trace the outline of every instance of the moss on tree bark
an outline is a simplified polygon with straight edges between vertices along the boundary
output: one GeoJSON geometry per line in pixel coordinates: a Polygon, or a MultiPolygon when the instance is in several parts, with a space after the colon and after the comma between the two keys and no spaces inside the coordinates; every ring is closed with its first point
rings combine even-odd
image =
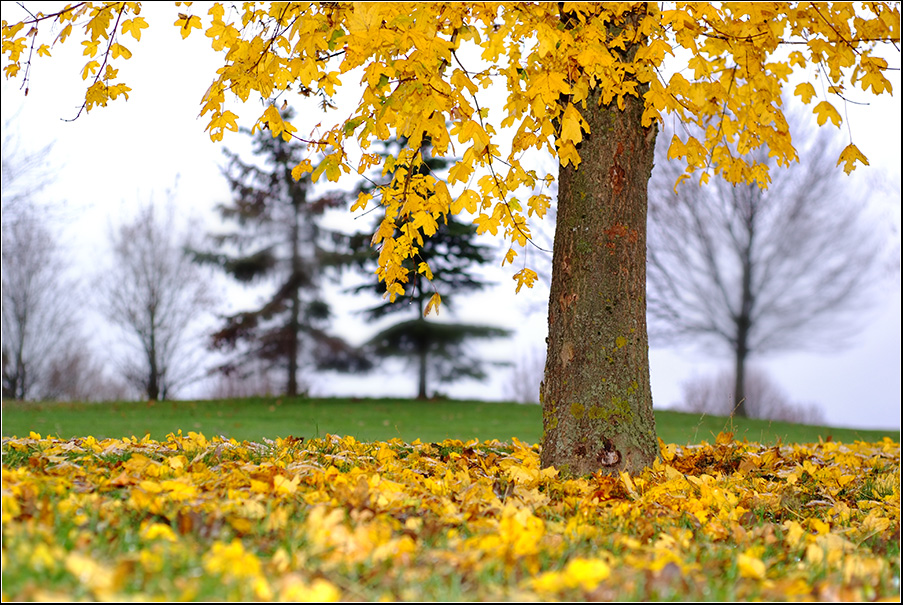
{"type": "Polygon", "coordinates": [[[645,287],[647,187],[653,164],[655,126],[642,128],[643,92],[639,98],[627,97],[624,110],[599,104],[598,94],[591,95],[581,113],[591,127],[579,149],[582,161],[578,169],[562,166],[559,176],[559,199],[549,309],[549,333],[547,363],[542,391],[544,433],[541,458],[542,466],[555,466],[565,475],[581,475],[597,472],[638,471],[652,463],[658,452],[654,423],[649,372],[645,287]]]}

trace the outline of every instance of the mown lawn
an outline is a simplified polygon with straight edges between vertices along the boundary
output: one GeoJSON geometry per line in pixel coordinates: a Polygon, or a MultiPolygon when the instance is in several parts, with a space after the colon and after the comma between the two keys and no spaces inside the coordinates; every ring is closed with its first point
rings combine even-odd
{"type": "MultiPolygon", "coordinates": [[[[2,436],[27,435],[32,431],[64,438],[91,435],[98,439],[149,435],[158,441],[179,430],[252,441],[290,436],[312,438],[327,434],[350,435],[364,442],[397,438],[407,442],[419,439],[425,442],[447,439],[496,439],[509,442],[513,436],[527,443],[538,443],[541,437],[541,409],[535,405],[442,400],[425,402],[403,399],[314,399],[260,398],[216,401],[139,402],[93,404],[77,403],[3,403],[2,436]]],[[[815,442],[828,438],[844,442],[859,440],[873,442],[888,437],[899,442],[899,431],[873,431],[818,427],[748,419],[740,420],[656,410],[656,426],[659,437],[667,443],[691,444],[714,440],[721,431],[732,431],[737,438],[766,444],[815,442]]]]}
{"type": "Polygon", "coordinates": [[[538,464],[539,407],[476,402],[387,400],[273,400],[97,404],[3,404],[2,474],[3,600],[514,600],[898,600],[900,595],[900,433],[870,432],[656,412],[662,455],[642,474],[565,479],[538,464]]]}
{"type": "Polygon", "coordinates": [[[900,599],[900,444],[893,441],[770,446],[738,442],[723,434],[711,445],[664,445],[655,466],[636,476],[595,476],[566,480],[538,467],[538,448],[519,441],[366,442],[335,436],[242,443],[190,433],[164,439],[49,439],[36,434],[16,439],[3,438],[3,600],[514,600],[849,600],[900,599]]]}

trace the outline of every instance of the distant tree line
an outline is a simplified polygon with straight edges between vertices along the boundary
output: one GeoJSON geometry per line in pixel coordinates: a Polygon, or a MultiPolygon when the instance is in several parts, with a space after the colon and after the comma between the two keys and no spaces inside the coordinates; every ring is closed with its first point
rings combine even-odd
{"type": "MultiPolygon", "coordinates": [[[[263,131],[251,135],[251,157],[227,150],[223,174],[233,196],[217,206],[225,229],[198,238],[199,226],[179,223],[172,192],[165,209],[145,204],[132,219],[110,233],[111,258],[92,285],[93,299],[84,292],[30,184],[46,182],[41,159],[48,153],[22,154],[3,144],[3,398],[21,399],[172,398],[188,385],[207,379],[211,396],[303,395],[310,386],[310,376],[323,370],[362,374],[399,359],[416,375],[414,394],[425,399],[438,393],[435,385],[488,377],[486,363],[468,347],[472,341],[510,336],[500,327],[424,317],[428,299],[441,291],[444,313],[454,311],[456,296],[488,288],[478,269],[493,259],[489,249],[477,242],[475,227],[449,216],[409,263],[410,275],[403,301],[359,305],[359,320],[373,336],[355,344],[336,335],[327,286],[337,286],[348,273],[358,276],[345,293],[377,299],[385,290],[375,275],[377,251],[370,247],[370,230],[347,234],[324,226],[329,209],[345,206],[361,190],[378,197],[386,184],[379,175],[366,176],[355,191],[316,192],[308,176],[295,181],[291,170],[307,156],[304,144],[263,131]],[[214,280],[207,267],[260,295],[255,305],[216,315],[214,280]],[[81,316],[87,303],[116,328],[115,343],[104,358],[89,346],[81,316]]],[[[816,406],[793,404],[762,370],[747,370],[749,358],[849,336],[855,330],[881,258],[875,236],[862,211],[863,200],[849,193],[834,168],[832,143],[821,134],[800,147],[800,165],[790,168],[771,167],[772,184],[764,191],[755,182],[731,186],[719,179],[707,189],[688,182],[674,187],[678,169],[659,150],[649,194],[648,311],[653,345],[700,344],[717,356],[732,356],[732,369],[714,378],[695,378],[685,383],[683,407],[692,411],[814,421],[821,420],[816,406]]],[[[516,363],[507,394],[520,402],[536,401],[544,363],[539,354],[516,363]]],[[[441,179],[449,161],[431,156],[426,142],[421,170],[441,179]]],[[[404,141],[389,141],[381,153],[395,155],[404,141]]]]}
{"type": "Polygon", "coordinates": [[[2,168],[2,296],[2,399],[74,400],[118,399],[127,395],[127,389],[118,379],[107,372],[101,359],[86,344],[86,327],[81,323],[85,294],[60,242],[58,208],[36,202],[41,190],[53,180],[46,161],[51,149],[47,147],[36,152],[22,151],[16,138],[8,134],[3,141],[2,168]]]}
{"type": "MultiPolygon", "coordinates": [[[[412,317],[380,329],[370,340],[353,346],[330,330],[333,316],[324,285],[339,283],[348,272],[361,276],[351,290],[357,297],[381,296],[383,288],[375,276],[376,252],[362,233],[347,234],[324,227],[323,219],[329,209],[348,203],[349,192],[315,193],[309,175],[295,181],[291,171],[306,155],[305,145],[263,131],[252,135],[252,156],[247,158],[228,150],[223,171],[233,198],[217,206],[227,230],[214,232],[201,241],[198,226],[179,223],[172,190],[165,208],[144,204],[133,218],[110,232],[111,255],[92,284],[93,296],[78,296],[56,236],[48,231],[40,211],[29,211],[29,194],[13,195],[11,174],[37,179],[37,161],[33,167],[4,154],[3,259],[3,397],[15,399],[96,399],[138,397],[154,400],[171,398],[188,385],[207,378],[211,393],[229,397],[268,394],[301,395],[307,391],[311,374],[324,370],[364,374],[392,357],[408,361],[416,372],[416,395],[423,399],[438,393],[432,384],[486,378],[483,360],[466,346],[472,340],[508,336],[506,329],[424,318],[426,300],[439,288],[443,289],[445,313],[452,309],[453,294],[482,289],[488,285],[473,270],[491,260],[487,248],[475,243],[476,228],[451,218],[432,239],[425,241],[417,262],[429,264],[433,280],[413,279],[402,301],[360,309],[360,322],[371,326],[400,312],[412,317]],[[210,266],[240,286],[252,287],[261,295],[257,306],[211,318],[216,303],[210,266]],[[114,330],[104,358],[115,369],[111,377],[78,330],[86,305],[98,311],[114,330]],[[61,334],[72,332],[71,355],[63,355],[61,334]],[[103,377],[104,383],[79,384],[88,376],[103,377]]],[[[424,169],[442,172],[448,162],[432,157],[424,169]]],[[[369,179],[365,187],[378,197],[383,185],[369,179]]]]}

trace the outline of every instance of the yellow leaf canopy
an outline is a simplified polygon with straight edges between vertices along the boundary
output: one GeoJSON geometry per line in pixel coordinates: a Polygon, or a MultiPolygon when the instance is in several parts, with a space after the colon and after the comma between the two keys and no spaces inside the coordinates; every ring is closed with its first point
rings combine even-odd
{"type": "MultiPolygon", "coordinates": [[[[672,141],[670,156],[686,163],[686,176],[702,171],[702,182],[717,173],[734,182],[764,182],[762,168],[742,156],[764,145],[781,166],[797,159],[783,113],[781,94],[792,72],[804,77],[792,92],[813,107],[819,123],[842,124],[835,104],[854,86],[876,94],[891,93],[887,62],[875,54],[878,43],[900,41],[899,5],[890,3],[756,3],[683,3],[661,10],[656,3],[248,3],[228,9],[216,2],[203,15],[190,3],[181,3],[174,23],[184,38],[202,33],[224,59],[200,105],[212,140],[235,128],[238,116],[225,106],[230,99],[261,99],[268,105],[256,122],[278,136],[299,138],[326,159],[301,163],[293,173],[297,177],[308,171],[333,181],[354,170],[364,171],[378,161],[366,153],[372,141],[404,136],[409,147],[384,170],[393,180],[372,200],[360,200],[355,209],[378,201],[386,214],[372,242],[380,248],[380,275],[393,299],[407,279],[402,262],[417,255],[423,234],[450,212],[473,214],[482,232],[501,233],[512,246],[504,261],[511,262],[530,236],[525,206],[541,217],[545,204],[522,204],[519,200],[542,200],[550,178],[529,167],[530,150],[549,152],[563,165],[580,163],[579,144],[589,128],[580,115],[592,90],[601,91],[601,102],[623,108],[626,96],[644,96],[644,127],[672,115],[701,135],[672,141]],[[359,77],[361,96],[350,115],[327,131],[305,138],[274,109],[275,97],[285,92],[331,95],[359,77]],[[429,148],[434,155],[459,155],[448,176],[457,191],[436,196],[437,179],[423,177],[417,170],[429,148]],[[491,85],[505,90],[504,102],[491,107],[484,90],[491,85]],[[671,54],[689,68],[669,73],[664,60],[671,54]],[[349,157],[351,139],[365,154],[357,168],[349,157]],[[473,187],[473,176],[490,178],[490,186],[473,187]],[[810,82],[826,80],[827,88],[820,96],[810,82]],[[501,144],[500,128],[509,129],[511,143],[501,144]],[[416,216],[417,226],[404,228],[416,216]]],[[[2,23],[2,47],[6,77],[29,76],[29,46],[44,55],[76,31],[89,58],[81,73],[90,82],[84,106],[87,110],[129,93],[111,65],[132,55],[120,42],[127,35],[138,41],[146,26],[140,2],[98,3],[84,2],[51,14],[38,13],[21,23],[2,23]],[[37,42],[42,34],[62,29],[50,46],[37,42]]],[[[851,142],[839,160],[847,172],[867,160],[851,142]]],[[[520,271],[517,288],[531,283],[531,274],[520,271]]]]}

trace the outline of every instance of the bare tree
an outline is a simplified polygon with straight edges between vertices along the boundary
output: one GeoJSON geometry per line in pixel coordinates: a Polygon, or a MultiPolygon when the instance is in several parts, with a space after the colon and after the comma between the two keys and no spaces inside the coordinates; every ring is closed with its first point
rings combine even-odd
{"type": "Polygon", "coordinates": [[[60,204],[39,202],[40,193],[52,179],[47,157],[51,149],[50,144],[35,152],[24,151],[9,122],[4,125],[2,164],[2,392],[4,397],[19,399],[91,400],[120,398],[125,392],[122,386],[110,378],[83,334],[81,317],[84,301],[78,282],[71,274],[65,251],[60,242],[60,204]]]}
{"type": "Polygon", "coordinates": [[[60,246],[43,216],[25,200],[19,200],[14,221],[7,222],[4,214],[2,242],[2,391],[4,398],[81,401],[123,398],[126,390],[109,377],[84,335],[80,318],[83,302],[77,282],[71,277],[60,246]]]}
{"type": "Polygon", "coordinates": [[[76,329],[73,300],[74,288],[65,276],[67,269],[54,235],[26,200],[19,200],[14,220],[8,221],[4,207],[2,238],[2,396],[15,399],[43,398],[47,395],[42,390],[61,343],[73,337],[76,329]]]}
{"type": "MultiPolygon", "coordinates": [[[[788,396],[770,377],[764,370],[754,367],[747,369],[745,377],[746,409],[748,417],[809,424],[824,424],[825,420],[822,410],[815,404],[804,404],[791,402],[788,396]]],[[[695,377],[682,383],[683,402],[676,408],[690,412],[727,416],[734,413],[735,405],[732,395],[734,376],[732,371],[726,370],[714,376],[695,377]]]]}
{"type": "MultiPolygon", "coordinates": [[[[733,186],[716,176],[705,188],[689,181],[673,187],[681,169],[665,157],[665,145],[658,146],[655,171],[650,182],[647,258],[647,303],[652,341],[659,344],[697,342],[718,356],[728,352],[733,356],[735,414],[749,416],[745,386],[746,363],[750,356],[783,350],[824,346],[837,348],[861,323],[863,309],[881,261],[875,227],[866,224],[864,194],[852,194],[835,164],[839,151],[830,134],[822,130],[808,138],[808,144],[798,150],[800,162],[788,168],[770,167],[772,182],[765,191],[756,182],[733,186]]],[[[764,153],[754,158],[764,164],[772,164],[764,153]]],[[[806,136],[794,136],[794,141],[807,141],[806,136]]],[[[658,137],[666,145],[671,136],[658,137]]]]}
{"type": "Polygon", "coordinates": [[[184,253],[190,239],[178,230],[171,202],[164,216],[160,216],[152,204],[143,207],[133,222],[121,226],[111,237],[113,249],[113,264],[100,280],[107,317],[124,332],[133,353],[122,358],[119,367],[122,377],[152,400],[171,398],[177,389],[200,376],[198,360],[189,359],[192,353],[192,331],[212,303],[208,281],[201,270],[184,253]]]}

